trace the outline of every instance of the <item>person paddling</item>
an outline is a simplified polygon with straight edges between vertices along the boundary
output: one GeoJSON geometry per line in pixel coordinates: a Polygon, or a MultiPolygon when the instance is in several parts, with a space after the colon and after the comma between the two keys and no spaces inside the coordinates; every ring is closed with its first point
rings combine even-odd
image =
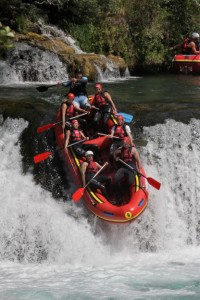
{"type": "MultiPolygon", "coordinates": [[[[124,137],[123,142],[123,146],[117,149],[114,153],[114,158],[117,162],[120,159],[135,169],[139,171],[141,168],[141,163],[140,159],[139,154],[135,147],[130,144],[130,140],[129,137],[124,137]]],[[[120,205],[122,200],[123,194],[134,182],[135,178],[135,172],[129,169],[127,165],[122,165],[121,162],[118,165],[118,169],[114,177],[114,185],[117,192],[118,198],[118,204],[120,205]],[[125,179],[124,181],[122,180],[125,179]]]]}
{"type": "MultiPolygon", "coordinates": [[[[81,109],[89,110],[91,106],[87,96],[87,92],[86,87],[88,82],[88,78],[85,76],[83,76],[82,69],[81,67],[80,67],[75,70],[75,77],[71,78],[70,77],[70,81],[64,82],[62,84],[63,86],[68,87],[69,87],[69,93],[73,93],[75,97],[73,101],[74,106],[78,108],[83,108],[81,109]]],[[[58,84],[61,84],[59,81],[58,84]]]]}
{"type": "Polygon", "coordinates": [[[107,125],[108,119],[109,119],[112,112],[116,115],[117,111],[114,103],[112,99],[110,94],[106,91],[103,91],[102,89],[102,85],[98,83],[96,84],[95,85],[95,89],[96,93],[95,94],[93,103],[92,107],[93,109],[97,109],[97,111],[95,114],[93,122],[94,125],[96,130],[98,129],[100,119],[102,119],[103,122],[102,127],[102,132],[107,133],[107,125]]]}
{"type": "MultiPolygon", "coordinates": [[[[91,151],[89,150],[85,152],[86,161],[82,163],[81,168],[82,183],[83,187],[91,180],[91,183],[88,185],[92,188],[96,190],[99,189],[106,198],[108,198],[108,192],[111,181],[111,178],[107,175],[98,175],[93,179],[92,180],[93,177],[98,171],[102,167],[99,163],[94,161],[93,156],[94,158],[94,153],[91,151]]],[[[106,166],[108,164],[107,162],[106,166]]]]}
{"type": "MultiPolygon", "coordinates": [[[[64,100],[61,105],[61,109],[62,125],[63,130],[64,130],[66,125],[67,125],[68,129],[70,127],[70,123],[68,122],[66,123],[70,118],[75,116],[79,113],[87,113],[87,111],[78,107],[74,106],[74,104],[72,103],[75,97],[73,93],[68,93],[65,99],[64,100]]],[[[78,120],[81,122],[83,122],[82,121],[78,120]]],[[[84,121],[86,120],[82,120],[84,121]]]]}
{"type": "Polygon", "coordinates": [[[75,119],[71,121],[71,128],[67,130],[64,144],[64,148],[68,151],[68,148],[70,144],[72,144],[77,143],[71,147],[73,148],[73,149],[78,158],[82,159],[85,155],[85,151],[89,150],[87,149],[91,149],[94,151],[95,155],[95,157],[98,157],[99,155],[99,151],[98,147],[94,144],[83,144],[83,142],[89,140],[89,137],[84,134],[81,128],[77,119],[75,119]]]}
{"type": "Polygon", "coordinates": [[[123,145],[123,138],[128,136],[130,140],[130,144],[133,146],[134,146],[133,139],[131,132],[130,126],[125,124],[124,121],[124,117],[120,115],[119,114],[116,118],[117,120],[117,124],[112,127],[111,130],[110,137],[113,137],[113,141],[110,150],[110,158],[112,163],[112,157],[115,150],[123,145]],[[115,138],[116,136],[116,140],[115,138]]]}

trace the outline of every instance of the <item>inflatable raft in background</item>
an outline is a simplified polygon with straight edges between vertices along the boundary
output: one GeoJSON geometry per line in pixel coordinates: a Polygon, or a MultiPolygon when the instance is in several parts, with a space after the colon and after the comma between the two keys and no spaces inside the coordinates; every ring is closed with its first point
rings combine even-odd
{"type": "Polygon", "coordinates": [[[188,74],[200,74],[200,55],[192,55],[179,54],[175,55],[172,62],[173,66],[173,70],[175,73],[188,74]]]}

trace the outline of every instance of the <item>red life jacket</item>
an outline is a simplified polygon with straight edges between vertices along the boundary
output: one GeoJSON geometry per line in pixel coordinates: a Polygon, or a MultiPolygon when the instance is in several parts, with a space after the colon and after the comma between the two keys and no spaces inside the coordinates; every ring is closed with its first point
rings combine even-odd
{"type": "Polygon", "coordinates": [[[127,136],[125,128],[125,125],[115,125],[114,134],[114,136],[122,138],[126,136],[127,136]]]}
{"type": "Polygon", "coordinates": [[[74,107],[74,105],[72,104],[68,105],[67,104],[66,114],[65,112],[66,117],[71,118],[69,117],[73,117],[75,112],[74,107]]]}
{"type": "Polygon", "coordinates": [[[188,52],[190,48],[188,48],[188,44],[189,44],[191,40],[188,38],[186,38],[183,43],[182,46],[182,54],[187,54],[187,52],[188,52]]]}
{"type": "MultiPolygon", "coordinates": [[[[75,105],[71,104],[65,102],[61,104],[63,105],[66,104],[67,108],[66,109],[65,116],[68,118],[73,117],[75,113],[74,106],[75,105]]],[[[62,106],[61,107],[61,116],[62,114],[62,106]]]]}
{"type": "Polygon", "coordinates": [[[101,107],[106,105],[107,103],[106,96],[105,98],[105,94],[104,92],[100,92],[102,93],[95,94],[94,100],[94,104],[96,104],[98,108],[102,108],[101,107]]]}
{"type": "Polygon", "coordinates": [[[86,171],[86,173],[97,173],[98,169],[96,162],[92,161],[91,160],[88,164],[86,171]]]}
{"type": "Polygon", "coordinates": [[[78,129],[72,129],[71,132],[70,139],[73,143],[74,142],[78,141],[82,139],[81,135],[81,131],[78,129]]]}
{"type": "Polygon", "coordinates": [[[134,162],[135,160],[135,158],[131,151],[132,147],[127,148],[123,147],[121,149],[121,153],[120,155],[122,160],[127,163],[134,162]]]}

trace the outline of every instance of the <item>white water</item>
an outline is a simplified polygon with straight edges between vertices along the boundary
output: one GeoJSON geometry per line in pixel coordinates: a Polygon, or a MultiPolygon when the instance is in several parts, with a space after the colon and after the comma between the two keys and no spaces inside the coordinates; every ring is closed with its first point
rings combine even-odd
{"type": "Polygon", "coordinates": [[[200,221],[199,208],[200,174],[199,165],[200,141],[200,120],[192,120],[188,125],[170,120],[152,127],[145,128],[144,132],[149,142],[145,148],[140,148],[140,153],[147,175],[163,183],[160,192],[150,186],[150,201],[147,208],[139,219],[127,226],[119,225],[111,225],[95,219],[90,215],[86,216],[82,204],[55,202],[50,193],[35,184],[32,174],[22,174],[22,158],[20,150],[19,136],[29,124],[21,119],[17,120],[7,119],[0,128],[0,149],[1,167],[0,188],[1,192],[0,207],[0,299],[4,300],[43,299],[176,299],[199,299],[200,291],[200,275],[199,270],[200,262],[199,231],[200,221]]]}
{"type": "MultiPolygon", "coordinates": [[[[68,66],[57,54],[47,50],[43,50],[37,47],[30,46],[24,42],[19,43],[15,43],[15,48],[9,53],[8,58],[4,61],[0,60],[0,85],[12,85],[27,82],[36,82],[43,83],[50,82],[54,83],[58,81],[65,81],[69,78],[68,70],[68,66]]],[[[112,62],[108,57],[102,55],[101,58],[106,69],[103,70],[95,64],[94,65],[97,71],[97,76],[96,81],[110,81],[123,79],[130,76],[128,69],[126,69],[122,77],[120,75],[119,67],[112,62]]],[[[61,39],[78,54],[85,53],[76,45],[76,41],[69,35],[66,34],[55,26],[49,25],[44,25],[41,20],[39,24],[42,34],[49,39],[56,38],[61,39]]]]}

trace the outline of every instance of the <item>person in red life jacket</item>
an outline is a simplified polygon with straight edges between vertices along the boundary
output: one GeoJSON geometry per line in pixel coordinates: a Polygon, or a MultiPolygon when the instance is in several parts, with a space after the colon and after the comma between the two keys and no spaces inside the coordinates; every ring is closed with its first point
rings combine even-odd
{"type": "Polygon", "coordinates": [[[69,87],[69,93],[73,93],[75,96],[74,100],[73,101],[74,106],[88,110],[89,110],[91,106],[89,101],[87,95],[86,87],[88,82],[88,78],[85,76],[83,76],[82,68],[80,67],[78,67],[75,71],[75,77],[71,78],[69,79],[71,80],[61,83],[62,82],[58,82],[58,85],[62,85],[61,84],[66,87],[69,87]]]}
{"type": "Polygon", "coordinates": [[[119,115],[116,117],[117,121],[117,125],[114,125],[111,130],[109,137],[113,137],[113,142],[110,149],[110,153],[111,157],[112,155],[117,148],[122,146],[123,144],[123,138],[128,136],[130,138],[130,142],[132,146],[134,146],[133,139],[129,125],[126,125],[124,122],[124,117],[120,115],[119,115]],[[116,136],[116,140],[115,138],[116,136]]]}
{"type": "Polygon", "coordinates": [[[75,107],[73,103],[72,103],[74,99],[74,94],[72,93],[68,93],[66,97],[62,103],[61,106],[61,110],[62,124],[63,132],[65,128],[65,126],[66,124],[68,128],[70,127],[70,123],[67,122],[67,125],[66,123],[70,118],[75,116],[79,113],[87,113],[87,111],[78,107],[75,107]]]}
{"type": "Polygon", "coordinates": [[[89,150],[85,152],[86,161],[82,163],[81,168],[82,182],[83,188],[91,179],[91,183],[88,185],[92,188],[96,190],[97,189],[101,190],[102,194],[107,198],[108,198],[108,191],[110,186],[111,178],[107,175],[98,175],[93,179],[92,180],[93,177],[98,171],[102,166],[97,162],[94,161],[93,156],[94,158],[94,153],[91,151],[89,150]]]}
{"type": "MultiPolygon", "coordinates": [[[[129,137],[124,137],[122,147],[118,148],[114,153],[114,158],[117,162],[119,158],[129,165],[135,169],[139,171],[141,168],[141,163],[140,159],[139,154],[135,147],[130,144],[130,140],[129,137]]],[[[116,189],[119,201],[118,205],[122,203],[119,202],[123,199],[119,199],[123,196],[123,193],[134,183],[135,179],[135,173],[126,166],[120,162],[118,162],[118,170],[117,171],[114,177],[114,185],[116,189]],[[123,182],[122,179],[126,179],[123,182]]]]}
{"type": "Polygon", "coordinates": [[[71,122],[71,128],[66,131],[66,135],[64,147],[65,147],[66,151],[68,151],[68,145],[75,143],[78,143],[72,146],[72,147],[78,158],[80,158],[84,157],[85,153],[88,149],[92,149],[94,151],[95,155],[95,157],[99,157],[99,151],[98,147],[94,144],[83,144],[82,140],[89,140],[89,137],[86,137],[79,125],[79,122],[75,119],[74,118],[71,122]]]}
{"type": "MultiPolygon", "coordinates": [[[[67,152],[67,146],[74,143],[78,142],[82,140],[89,140],[89,137],[86,137],[81,129],[79,129],[79,122],[75,119],[71,121],[72,128],[67,130],[66,135],[65,144],[64,146],[66,149],[67,152]]],[[[73,146],[72,146],[74,151],[79,158],[83,157],[85,153],[84,146],[83,144],[82,146],[82,142],[80,142],[73,146]]]]}
{"type": "Polygon", "coordinates": [[[107,133],[107,125],[108,119],[109,119],[112,112],[116,115],[117,111],[114,103],[112,99],[110,94],[106,91],[103,91],[102,89],[102,85],[97,83],[96,85],[95,83],[95,94],[93,103],[92,108],[97,110],[94,117],[93,122],[94,126],[97,131],[100,119],[102,119],[103,122],[102,127],[102,131],[105,133],[107,133]]]}
{"type": "Polygon", "coordinates": [[[200,54],[199,47],[199,34],[195,32],[193,32],[191,36],[191,38],[187,38],[182,42],[170,48],[169,50],[174,50],[178,48],[181,48],[181,54],[191,55],[193,54],[197,55],[200,54]]]}
{"type": "Polygon", "coordinates": [[[186,54],[193,54],[197,55],[200,54],[199,47],[199,34],[195,32],[193,32],[192,35],[190,42],[188,42],[186,50],[186,54]]]}

